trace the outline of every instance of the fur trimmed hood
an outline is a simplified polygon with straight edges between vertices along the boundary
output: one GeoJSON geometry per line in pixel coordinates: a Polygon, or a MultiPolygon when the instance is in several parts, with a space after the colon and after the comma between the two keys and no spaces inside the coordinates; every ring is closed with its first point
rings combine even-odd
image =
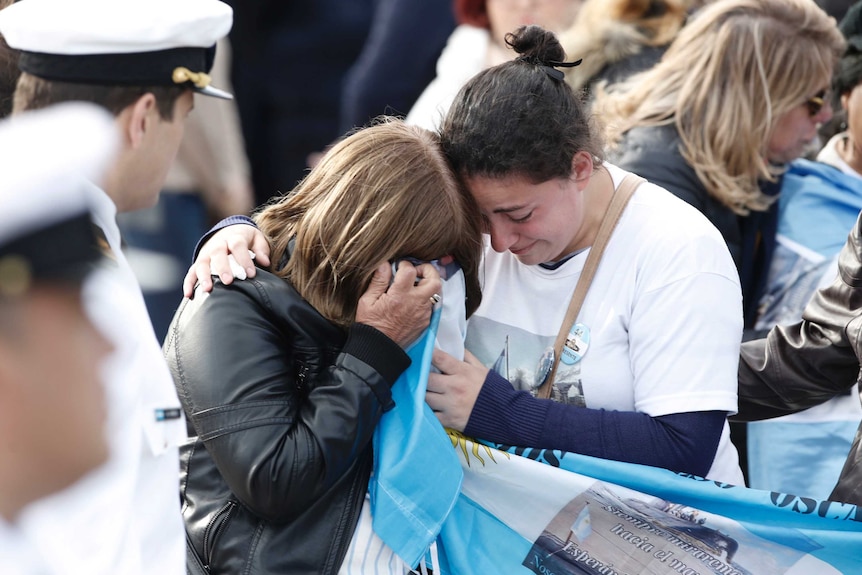
{"type": "Polygon", "coordinates": [[[669,44],[683,25],[691,8],[702,3],[695,0],[585,0],[572,27],[560,34],[559,38],[569,60],[584,59],[580,65],[566,71],[566,80],[575,90],[579,90],[607,66],[639,53],[644,46],[656,47],[669,44]]]}

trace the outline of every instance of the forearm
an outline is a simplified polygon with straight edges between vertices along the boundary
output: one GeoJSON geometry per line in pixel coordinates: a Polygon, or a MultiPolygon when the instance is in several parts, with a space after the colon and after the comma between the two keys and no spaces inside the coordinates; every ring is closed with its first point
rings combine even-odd
{"type": "Polygon", "coordinates": [[[491,370],[481,391],[465,431],[467,435],[509,445],[554,449],[608,459],[655,466],[705,476],[711,468],[727,414],[720,411],[695,412],[652,417],[644,413],[581,408],[538,399],[526,392],[514,390],[504,378],[491,370]]]}
{"type": "MultiPolygon", "coordinates": [[[[853,387],[859,371],[858,359],[846,342],[833,341],[827,334],[829,330],[803,322],[788,326],[779,326],[771,330],[767,338],[744,343],[741,348],[738,375],[738,412],[732,419],[742,421],[755,421],[793,413],[821,404],[853,387]]],[[[833,335],[841,334],[838,339],[843,339],[843,329],[832,330],[833,335]]]]}
{"type": "Polygon", "coordinates": [[[795,412],[817,405],[851,388],[856,384],[860,367],[858,355],[862,334],[862,285],[862,232],[859,219],[838,257],[838,276],[832,284],[817,291],[803,311],[802,321],[795,324],[774,327],[765,339],[743,343],[741,350],[738,374],[739,398],[739,412],[736,417],[741,420],[757,420],[795,412]]]}
{"type": "MultiPolygon", "coordinates": [[[[390,388],[410,362],[403,351],[381,333],[367,326],[357,325],[351,329],[344,347],[334,364],[324,371],[316,381],[301,382],[301,376],[295,382],[297,386],[308,385],[308,396],[302,401],[295,418],[280,429],[272,429],[270,437],[259,444],[275,449],[261,449],[254,462],[243,464],[244,456],[236,453],[230,466],[237,466],[240,474],[231,484],[240,484],[245,501],[250,501],[258,512],[287,517],[304,510],[315,501],[317,495],[329,489],[362,455],[370,444],[374,430],[383,412],[392,406],[390,388]]],[[[244,442],[246,447],[256,443],[244,442]]]]}
{"type": "Polygon", "coordinates": [[[313,443],[321,448],[320,453],[324,467],[320,485],[310,486],[311,489],[325,489],[341,476],[371,441],[374,430],[383,412],[393,407],[390,388],[411,362],[404,351],[376,329],[357,323],[350,330],[346,344],[328,375],[326,385],[316,385],[310,392],[302,410],[300,424],[312,437],[313,443]],[[350,417],[343,422],[331,418],[350,417]]]}

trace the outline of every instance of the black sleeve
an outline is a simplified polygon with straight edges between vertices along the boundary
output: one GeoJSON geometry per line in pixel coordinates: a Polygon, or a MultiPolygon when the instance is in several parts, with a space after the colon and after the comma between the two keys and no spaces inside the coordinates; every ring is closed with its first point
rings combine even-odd
{"type": "Polygon", "coordinates": [[[192,263],[196,260],[200,250],[207,241],[218,231],[226,227],[237,224],[243,224],[257,227],[253,219],[244,215],[232,215],[223,219],[217,223],[203,236],[199,240],[195,247],[192,259],[192,263]]]}
{"type": "MultiPolygon", "coordinates": [[[[267,298],[254,295],[262,286],[256,278],[229,287],[217,282],[209,296],[184,301],[164,349],[183,405],[190,423],[234,494],[255,513],[269,520],[285,520],[305,510],[352,465],[369,444],[382,412],[391,405],[390,387],[411,361],[399,346],[370,326],[356,324],[349,329],[343,346],[332,364],[310,372],[294,360],[292,335],[277,324],[267,298]],[[315,380],[306,374],[320,372],[315,380]]],[[[289,310],[296,322],[321,321],[310,306],[289,310]]]]}

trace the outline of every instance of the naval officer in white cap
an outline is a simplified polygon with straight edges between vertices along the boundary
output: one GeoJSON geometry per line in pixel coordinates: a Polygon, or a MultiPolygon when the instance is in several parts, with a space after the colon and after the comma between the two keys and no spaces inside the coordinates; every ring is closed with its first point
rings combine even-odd
{"type": "Polygon", "coordinates": [[[89,315],[108,336],[115,349],[107,361],[105,372],[111,452],[108,463],[62,494],[38,504],[22,516],[22,527],[35,539],[56,573],[91,575],[181,575],[185,573],[185,537],[179,505],[178,445],[186,439],[185,423],[176,392],[149,319],[139,285],[122,252],[115,214],[154,205],[182,136],[185,119],[193,107],[193,93],[230,97],[210,85],[208,74],[217,41],[228,33],[232,22],[231,7],[217,0],[22,0],[0,11],[0,32],[10,47],[19,51],[21,75],[14,95],[13,114],[71,100],[82,100],[99,104],[111,113],[120,139],[120,151],[101,189],[93,186],[94,221],[103,232],[115,266],[98,272],[88,283],[85,298],[89,315]]]}
{"type": "Polygon", "coordinates": [[[0,158],[4,159],[0,176],[0,209],[5,221],[0,230],[0,570],[5,574],[44,573],[39,551],[31,548],[16,526],[22,510],[33,502],[70,485],[108,459],[105,395],[98,367],[111,349],[109,343],[85,315],[80,286],[102,258],[91,221],[85,178],[100,178],[112,158],[117,138],[110,115],[94,106],[76,102],[0,122],[0,158]]]}

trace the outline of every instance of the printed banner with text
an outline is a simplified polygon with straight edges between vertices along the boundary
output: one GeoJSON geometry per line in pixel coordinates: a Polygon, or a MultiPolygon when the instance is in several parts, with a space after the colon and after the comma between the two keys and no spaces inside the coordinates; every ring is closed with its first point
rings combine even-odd
{"type": "Polygon", "coordinates": [[[452,431],[448,435],[459,456],[464,475],[459,498],[443,524],[437,543],[441,573],[456,575],[468,573],[534,573],[544,575],[588,574],[593,575],[818,575],[862,573],[862,514],[856,506],[728,485],[658,469],[548,450],[517,449],[481,444],[452,431]]]}

